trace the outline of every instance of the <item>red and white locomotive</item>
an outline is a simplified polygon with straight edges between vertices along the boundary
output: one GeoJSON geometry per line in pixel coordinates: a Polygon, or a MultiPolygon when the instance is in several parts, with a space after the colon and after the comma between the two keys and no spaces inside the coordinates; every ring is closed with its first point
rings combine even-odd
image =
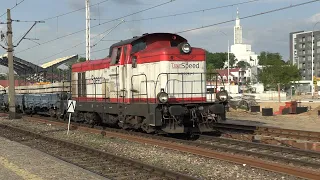
{"type": "Polygon", "coordinates": [[[185,38],[175,34],[167,33],[152,33],[119,42],[112,45],[109,51],[109,56],[105,59],[88,61],[72,65],[71,92],[71,98],[77,101],[74,119],[90,123],[98,124],[103,123],[112,126],[119,126],[125,129],[141,129],[148,133],[160,131],[170,133],[206,132],[213,131],[213,125],[217,120],[225,118],[225,107],[227,104],[228,95],[226,91],[222,91],[212,94],[207,93],[206,84],[209,75],[217,79],[218,74],[210,74],[206,73],[205,50],[199,48],[191,47],[185,38]]]}

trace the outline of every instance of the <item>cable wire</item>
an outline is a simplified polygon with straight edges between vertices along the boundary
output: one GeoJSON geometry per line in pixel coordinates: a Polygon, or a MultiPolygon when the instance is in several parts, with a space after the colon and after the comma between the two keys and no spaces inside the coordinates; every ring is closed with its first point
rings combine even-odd
{"type": "MultiPolygon", "coordinates": [[[[100,52],[105,50],[109,50],[111,48],[102,48],[104,49],[94,50],[96,51],[91,51],[92,55],[94,53],[100,52]]],[[[85,55],[87,53],[80,53],[82,54],[77,54],[80,55],[85,55]]]]}
{"type": "MultiPolygon", "coordinates": [[[[16,5],[9,9],[11,10],[15,8],[23,2],[26,0],[21,0],[20,2],[16,3],[16,5]]],[[[4,15],[8,13],[7,12],[3,13],[0,17],[0,18],[4,16],[4,15]]]]}
{"type": "MultiPolygon", "coordinates": [[[[243,17],[239,18],[240,19],[245,19],[253,17],[262,15],[267,14],[274,12],[283,10],[300,6],[316,2],[320,1],[320,0],[312,0],[314,1],[310,1],[293,5],[288,6],[272,10],[259,13],[243,17]]],[[[224,21],[217,23],[209,25],[203,26],[196,28],[185,30],[177,32],[176,33],[176,34],[188,32],[196,30],[210,27],[214,26],[231,22],[232,22],[236,19],[231,19],[233,20],[224,21]]],[[[56,55],[60,54],[67,51],[67,50],[65,50],[62,52],[60,52],[49,57],[52,57],[56,55]]],[[[70,50],[73,48],[69,48],[71,49],[67,49],[70,50]]],[[[251,1],[246,1],[249,2],[251,1]]],[[[98,36],[101,34],[97,35],[98,36]]],[[[76,46],[78,46],[77,44],[76,46]]]]}
{"type": "MultiPolygon", "coordinates": [[[[254,14],[253,15],[245,16],[238,19],[245,19],[253,17],[258,16],[275,12],[300,6],[313,3],[315,2],[319,2],[320,0],[313,0],[311,1],[310,1],[302,3],[292,5],[292,3],[290,6],[286,6],[281,8],[275,9],[268,11],[263,12],[254,14]]],[[[190,29],[184,30],[177,32],[176,33],[176,34],[188,32],[193,31],[210,27],[214,26],[231,22],[235,21],[237,19],[232,19],[230,20],[224,21],[217,23],[209,25],[199,27],[190,29]]]]}
{"type": "MultiPolygon", "coordinates": [[[[320,0],[312,0],[314,1],[310,1],[302,3],[292,5],[276,9],[259,13],[243,17],[239,18],[240,19],[245,19],[249,18],[266,14],[279,11],[296,7],[304,5],[309,4],[316,2],[319,2],[320,0]]],[[[186,30],[178,32],[176,32],[177,34],[180,33],[188,32],[192,31],[209,27],[214,26],[231,22],[232,22],[236,19],[232,19],[232,20],[225,21],[213,24],[200,27],[186,30]]],[[[111,49],[109,48],[104,48],[106,49],[101,49],[96,51],[92,51],[92,53],[99,52],[101,51],[111,49]]],[[[84,53],[80,54],[78,55],[81,55],[86,54],[84,53]]]]}
{"type": "MultiPolygon", "coordinates": [[[[238,3],[237,3],[226,5],[220,6],[209,8],[197,10],[191,11],[180,13],[172,14],[168,15],[160,16],[153,17],[140,19],[126,20],[126,22],[135,22],[140,21],[151,20],[165,18],[179,16],[189,14],[197,13],[207,11],[219,9],[235,6],[240,5],[247,4],[259,1],[261,0],[248,0],[250,1],[246,1],[238,3]]],[[[111,20],[109,19],[99,19],[102,20],[111,20]]],[[[90,19],[93,20],[99,20],[97,19],[90,19]]]]}
{"type": "MultiPolygon", "coordinates": [[[[46,57],[44,58],[39,59],[38,61],[47,60],[45,59],[51,58],[55,56],[65,52],[73,49],[80,45],[87,43],[85,42],[87,41],[83,41],[69,48],[54,54],[46,57]]],[[[101,33],[97,35],[92,38],[90,38],[91,40],[97,37],[101,37],[99,36],[104,33],[103,31],[103,33],[101,33]]],[[[108,31],[114,28],[111,28],[107,30],[104,32],[108,31]]]]}
{"type": "MultiPolygon", "coordinates": [[[[84,6],[83,8],[79,8],[79,9],[68,12],[58,15],[46,18],[47,19],[43,19],[43,21],[54,19],[59,17],[74,13],[82,10],[86,8],[84,6]]],[[[103,0],[105,1],[101,1],[97,3],[90,5],[89,7],[95,6],[106,2],[110,0],[103,0]]]]}
{"type": "MultiPolygon", "coordinates": [[[[169,1],[153,6],[136,12],[117,18],[116,18],[106,22],[104,22],[100,24],[90,27],[92,29],[105,24],[119,20],[124,18],[127,17],[152,9],[168,4],[177,0],[169,0],[169,1]]],[[[29,50],[42,45],[47,44],[66,37],[71,36],[78,33],[85,31],[87,29],[83,29],[72,33],[62,36],[59,37],[45,42],[40,44],[41,45],[36,45],[25,49],[18,52],[16,52],[16,54],[29,50]]]]}
{"type": "MultiPolygon", "coordinates": [[[[68,12],[54,16],[50,17],[47,18],[42,20],[43,21],[45,21],[57,18],[70,14],[80,11],[84,9],[85,9],[85,7],[83,8],[79,8],[79,9],[68,12]]],[[[95,4],[93,4],[88,7],[90,7],[94,6],[99,5],[108,1],[111,1],[109,0],[104,0],[102,1],[101,1],[95,4]]],[[[21,20],[14,20],[17,22],[23,22],[27,23],[29,22],[33,22],[35,21],[21,20]]]]}

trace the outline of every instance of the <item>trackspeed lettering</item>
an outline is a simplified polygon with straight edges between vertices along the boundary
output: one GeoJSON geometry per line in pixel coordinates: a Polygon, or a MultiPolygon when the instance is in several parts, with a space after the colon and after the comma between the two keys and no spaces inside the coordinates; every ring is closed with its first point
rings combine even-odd
{"type": "Polygon", "coordinates": [[[190,64],[192,63],[182,63],[178,64],[172,63],[171,62],[172,68],[179,69],[196,69],[200,68],[200,64],[199,63],[193,64],[195,63],[190,64]]]}

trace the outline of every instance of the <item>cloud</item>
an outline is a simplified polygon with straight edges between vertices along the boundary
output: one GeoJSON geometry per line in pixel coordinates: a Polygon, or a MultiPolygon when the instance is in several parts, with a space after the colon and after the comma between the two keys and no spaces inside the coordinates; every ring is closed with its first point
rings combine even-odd
{"type": "Polygon", "coordinates": [[[316,13],[318,14],[315,14],[309,18],[308,17],[307,22],[311,23],[315,23],[320,22],[320,13],[316,13]]]}
{"type": "MultiPolygon", "coordinates": [[[[75,0],[69,0],[68,3],[69,1],[69,6],[74,10],[79,10],[77,9],[85,8],[85,1],[75,0]]],[[[90,10],[91,15],[96,16],[98,16],[102,14],[100,13],[104,11],[103,6],[92,6],[91,5],[90,10]]],[[[85,12],[85,9],[82,9],[84,10],[80,10],[83,12],[85,12]]]]}
{"type": "Polygon", "coordinates": [[[262,1],[257,1],[260,3],[292,3],[301,2],[301,0],[266,0],[262,1]]]}
{"type": "Polygon", "coordinates": [[[138,0],[114,0],[112,1],[119,4],[134,5],[138,5],[143,4],[138,0]]]}
{"type": "MultiPolygon", "coordinates": [[[[258,54],[262,51],[279,52],[287,61],[289,54],[289,33],[294,31],[301,30],[305,30],[309,26],[304,19],[295,19],[295,21],[287,21],[283,22],[283,20],[278,21],[274,22],[268,26],[243,25],[243,43],[250,44],[252,45],[252,51],[258,54]]],[[[227,39],[229,39],[231,46],[233,43],[233,27],[234,24],[222,26],[216,26],[208,28],[201,29],[181,34],[186,37],[192,44],[199,47],[204,48],[212,52],[226,52],[227,48],[227,39]],[[228,35],[227,37],[218,31],[224,32],[228,35]]]]}

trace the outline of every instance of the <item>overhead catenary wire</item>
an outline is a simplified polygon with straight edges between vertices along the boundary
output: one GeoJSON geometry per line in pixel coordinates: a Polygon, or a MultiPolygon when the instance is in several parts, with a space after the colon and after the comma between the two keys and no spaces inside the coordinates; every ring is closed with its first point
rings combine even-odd
{"type": "MultiPolygon", "coordinates": [[[[312,0],[314,1],[303,2],[305,3],[293,4],[295,5],[291,4],[290,6],[286,6],[281,8],[276,9],[263,12],[254,14],[252,15],[242,17],[239,19],[245,19],[249,18],[266,14],[279,11],[296,7],[312,3],[320,1],[320,0],[312,0]]],[[[203,26],[196,28],[189,29],[177,32],[176,32],[177,34],[187,32],[196,30],[205,28],[214,26],[231,22],[232,22],[236,19],[232,19],[232,20],[223,21],[221,22],[209,25],[203,26]]],[[[93,52],[95,52],[94,50],[93,52]]]]}
{"type": "MultiPolygon", "coordinates": [[[[136,20],[127,20],[124,22],[131,22],[140,21],[157,19],[170,17],[175,16],[177,16],[189,14],[206,11],[218,9],[230,7],[240,5],[256,2],[261,0],[248,0],[250,1],[239,2],[241,3],[236,3],[220,6],[209,8],[199,10],[184,12],[185,13],[180,13],[168,15],[155,17],[147,18],[136,20]]],[[[44,20],[52,19],[58,17],[75,12],[77,11],[71,11],[72,12],[65,13],[61,15],[60,15],[45,19],[44,20]]],[[[114,19],[108,19],[109,21],[103,23],[103,24],[115,21],[114,19]]],[[[67,36],[76,34],[81,32],[82,31],[77,31],[74,33],[72,33],[68,35],[67,36]]],[[[106,1],[102,1],[102,2],[93,5],[95,5],[100,4],[106,1]]],[[[84,8],[76,10],[78,11],[84,9],[84,8]]],[[[132,13],[132,15],[138,13],[136,12],[137,13],[132,13]]],[[[119,18],[115,19],[117,20],[121,19],[119,18]]],[[[103,25],[100,23],[99,23],[99,25],[103,25]]],[[[155,5],[158,6],[160,5],[155,5]]],[[[146,10],[141,10],[144,11],[146,10]]],[[[92,19],[95,20],[97,19],[92,19]]],[[[93,26],[96,27],[98,26],[93,26]]],[[[40,45],[42,44],[37,44],[40,45]]],[[[93,6],[92,4],[91,6],[93,6]]],[[[138,12],[140,12],[139,10],[138,12]]],[[[51,40],[50,42],[52,42],[51,40]]]]}
{"type": "MultiPolygon", "coordinates": [[[[260,1],[261,0],[250,0],[248,1],[241,2],[239,3],[235,3],[221,6],[211,7],[213,8],[208,8],[197,10],[185,12],[172,14],[168,15],[159,16],[147,18],[140,19],[126,20],[126,22],[131,22],[142,21],[158,19],[173,17],[184,15],[196,13],[200,13],[201,12],[213,10],[225,8],[235,6],[247,4],[260,1]]],[[[99,20],[110,20],[111,19],[104,19],[99,18],[99,20]]],[[[98,20],[93,18],[93,19],[90,20],[98,20]]]]}
{"type": "MultiPolygon", "coordinates": [[[[284,7],[271,10],[246,16],[242,17],[239,17],[239,19],[245,19],[254,17],[262,15],[271,13],[288,9],[300,6],[317,2],[319,2],[320,0],[311,0],[313,1],[309,1],[301,3],[295,4],[291,4],[290,6],[286,6],[284,7]]],[[[176,32],[176,34],[179,34],[187,32],[193,31],[210,27],[214,26],[231,22],[235,21],[235,19],[231,19],[231,20],[224,21],[217,23],[212,24],[199,27],[195,28],[193,28],[176,32]]]]}
{"type": "MultiPolygon", "coordinates": [[[[298,4],[292,5],[285,7],[269,11],[255,14],[239,18],[241,19],[245,19],[270,13],[287,9],[295,7],[300,6],[307,4],[312,3],[319,1],[320,0],[313,0],[315,1],[311,1],[298,4]]],[[[213,24],[203,26],[196,28],[189,29],[177,32],[178,33],[183,33],[192,31],[218,25],[226,23],[232,22],[235,20],[233,19],[231,20],[225,21],[213,24]]],[[[139,21],[156,19],[161,18],[169,17],[171,16],[169,15],[165,15],[167,16],[162,16],[149,18],[137,20],[130,20],[133,21],[139,21]]],[[[92,53],[98,52],[109,49],[110,48],[103,48],[105,49],[95,50],[97,51],[92,51],[92,53]]],[[[181,13],[173,15],[171,15],[172,16],[176,16],[188,14],[188,12],[187,12],[185,13],[181,13]]],[[[189,12],[190,13],[195,13],[198,11],[192,11],[194,12],[189,12]]],[[[203,10],[198,10],[199,13],[199,11],[201,12],[203,10]]],[[[56,18],[57,16],[56,16],[52,18],[56,18]]],[[[24,1],[24,0],[20,2],[20,3],[24,1]]],[[[58,16],[58,17],[62,16],[63,15],[58,16]]],[[[127,21],[125,22],[129,22],[131,21],[127,21]]],[[[230,6],[229,4],[228,8],[230,6]]],[[[71,13],[70,11],[69,14],[71,13]]],[[[77,33],[79,32],[78,30],[77,33]]],[[[66,12],[65,14],[67,14],[66,12]]],[[[48,20],[47,18],[46,20],[48,20]]],[[[111,21],[113,21],[112,19],[111,21]]],[[[59,39],[61,39],[60,37],[59,39]]],[[[104,39],[103,41],[105,41],[104,39]]]]}
{"type": "MultiPolygon", "coordinates": [[[[286,6],[281,8],[276,9],[263,12],[254,14],[252,15],[242,17],[240,18],[239,16],[239,19],[245,19],[253,17],[262,15],[267,14],[274,12],[281,11],[283,10],[292,8],[308,4],[310,4],[315,2],[319,2],[320,0],[311,0],[313,1],[308,1],[303,3],[295,4],[291,4],[290,6],[286,6]]],[[[227,23],[232,22],[236,19],[231,19],[233,20],[224,21],[217,23],[200,27],[186,30],[178,32],[175,33],[182,33],[196,30],[213,26],[227,23]]],[[[95,51],[92,52],[99,52],[101,51],[111,49],[109,48],[104,48],[106,49],[102,49],[95,51]]],[[[79,55],[81,55],[80,53],[79,55]]]]}
{"type": "MultiPolygon", "coordinates": [[[[58,20],[58,18],[64,16],[80,11],[85,9],[85,7],[84,7],[82,8],[81,8],[71,11],[57,15],[43,19],[42,21],[46,21],[57,18],[57,22],[58,20]]],[[[99,5],[108,1],[111,1],[109,0],[104,0],[97,3],[93,4],[92,4],[88,7],[92,7],[98,5],[99,7],[99,5]]],[[[27,23],[29,22],[33,22],[35,21],[23,20],[14,20],[17,22],[23,22],[27,23]]],[[[58,27],[58,22],[57,25],[58,27]]],[[[21,36],[23,36],[22,34],[21,36]]]]}
{"type": "MultiPolygon", "coordinates": [[[[84,8],[80,8],[69,12],[64,13],[54,16],[43,19],[43,21],[45,21],[57,18],[70,14],[80,11],[85,9],[85,7],[82,7],[84,8]]],[[[97,3],[93,4],[92,4],[88,7],[92,7],[98,5],[99,5],[108,1],[111,1],[109,0],[104,0],[97,3]]]]}
{"type": "MultiPolygon", "coordinates": [[[[91,53],[95,53],[107,50],[111,49],[108,47],[109,48],[98,49],[100,50],[91,51],[91,53]]],[[[85,55],[85,53],[80,53],[82,54],[77,54],[80,55],[85,55]]]]}
{"type": "MultiPolygon", "coordinates": [[[[44,58],[39,59],[38,61],[47,60],[45,59],[51,58],[55,56],[71,50],[79,46],[80,45],[85,44],[86,41],[83,41],[67,49],[61,51],[52,55],[48,56],[44,58]]],[[[99,34],[97,35],[92,38],[89,39],[93,39],[97,37],[100,37],[101,34],[104,34],[102,33],[99,34]]],[[[109,31],[113,29],[114,27],[111,28],[106,31],[109,31]]],[[[85,52],[84,54],[86,54],[85,52]]]]}
{"type": "MultiPolygon", "coordinates": [[[[85,43],[87,41],[82,41],[84,42],[80,42],[80,43],[73,46],[69,48],[54,54],[47,57],[43,58],[37,61],[41,61],[46,59],[51,58],[62,53],[66,52],[75,48],[80,45],[85,43]]],[[[95,39],[93,38],[99,37],[105,33],[108,32],[107,34],[108,34],[119,25],[125,21],[123,20],[115,26],[111,28],[110,28],[103,32],[97,35],[92,38],[89,39],[95,39]]],[[[103,41],[104,38],[106,34],[100,39],[100,40],[93,45],[92,46],[91,48],[95,46],[100,42],[103,41]]]]}
{"type": "MultiPolygon", "coordinates": [[[[21,0],[21,1],[17,3],[11,8],[9,9],[12,10],[18,6],[23,2],[26,0],[21,0]]],[[[6,12],[1,15],[0,16],[1,17],[2,17],[8,13],[6,12]]]]}
{"type": "MultiPolygon", "coordinates": [[[[162,6],[170,3],[177,0],[169,0],[169,1],[155,5],[156,6],[149,7],[145,9],[132,13],[116,18],[109,21],[105,22],[102,23],[91,27],[91,29],[95,28],[108,23],[123,19],[130,16],[146,11],[162,6]]],[[[40,45],[36,45],[25,49],[18,52],[16,52],[16,54],[29,50],[42,45],[50,43],[63,38],[68,37],[81,32],[85,31],[87,29],[84,29],[62,36],[59,37],[42,43],[40,45]]]]}

